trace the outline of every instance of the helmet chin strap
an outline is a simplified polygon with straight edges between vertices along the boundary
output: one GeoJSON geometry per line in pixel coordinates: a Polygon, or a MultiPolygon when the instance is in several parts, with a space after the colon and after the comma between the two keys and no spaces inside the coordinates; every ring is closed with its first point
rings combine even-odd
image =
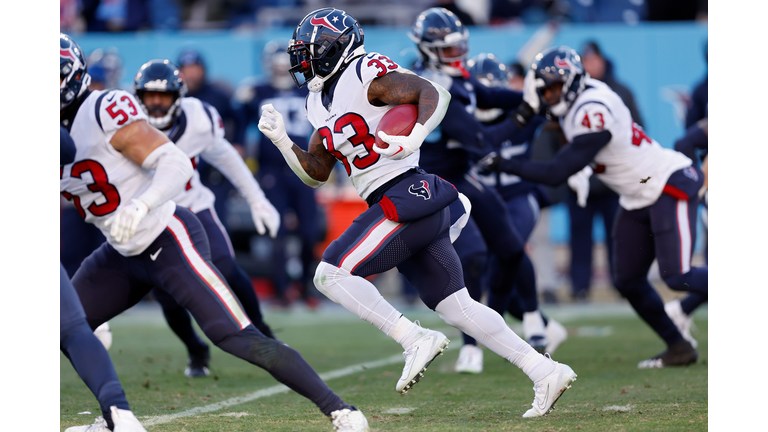
{"type": "Polygon", "coordinates": [[[327,78],[322,78],[318,76],[315,76],[308,84],[308,88],[310,92],[316,93],[321,91],[324,87],[324,83],[327,78]]]}
{"type": "Polygon", "coordinates": [[[324,82],[337,73],[343,64],[347,64],[353,59],[365,54],[365,49],[362,45],[358,47],[349,55],[350,44],[345,50],[340,61],[338,63],[333,71],[325,77],[320,77],[316,75],[308,84],[309,91],[314,93],[322,91],[324,87],[324,82]]]}
{"type": "Polygon", "coordinates": [[[554,116],[561,117],[565,116],[568,110],[568,105],[564,100],[560,100],[556,105],[550,107],[549,110],[554,116]]]}

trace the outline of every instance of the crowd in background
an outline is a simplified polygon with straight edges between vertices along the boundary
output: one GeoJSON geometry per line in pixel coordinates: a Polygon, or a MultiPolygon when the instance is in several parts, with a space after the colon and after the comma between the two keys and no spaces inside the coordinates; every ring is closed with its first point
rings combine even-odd
{"type": "Polygon", "coordinates": [[[570,22],[614,22],[632,25],[642,21],[678,21],[707,20],[707,0],[440,0],[211,0],[60,0],[60,30],[66,32],[119,32],[147,30],[251,29],[272,26],[291,26],[313,9],[329,6],[345,9],[363,25],[411,25],[414,16],[428,7],[439,6],[452,10],[466,25],[507,25],[517,23],[535,24],[547,21],[570,22]]]}

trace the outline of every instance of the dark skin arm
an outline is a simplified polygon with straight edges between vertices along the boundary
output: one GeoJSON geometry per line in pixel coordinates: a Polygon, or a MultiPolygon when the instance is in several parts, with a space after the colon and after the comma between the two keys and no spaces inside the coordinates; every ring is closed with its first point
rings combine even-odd
{"type": "Polygon", "coordinates": [[[434,113],[437,107],[439,95],[434,86],[423,78],[411,73],[400,73],[394,72],[374,79],[369,86],[368,95],[368,101],[375,106],[410,104],[418,105],[419,111],[417,122],[423,125],[434,113]]]}
{"type": "MultiPolygon", "coordinates": [[[[417,104],[419,108],[419,113],[417,121],[423,125],[435,112],[439,98],[438,92],[429,82],[414,74],[406,73],[389,73],[372,81],[368,91],[368,101],[375,106],[410,104],[417,104]]],[[[328,152],[318,131],[314,131],[309,141],[308,151],[303,150],[294,144],[292,149],[305,172],[315,180],[323,182],[327,180],[337,161],[335,157],[328,152]]]]}

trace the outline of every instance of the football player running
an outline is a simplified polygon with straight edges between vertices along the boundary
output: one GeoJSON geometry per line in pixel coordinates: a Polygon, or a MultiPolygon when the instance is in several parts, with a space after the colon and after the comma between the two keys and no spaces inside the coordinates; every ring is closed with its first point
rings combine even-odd
{"type": "MultiPolygon", "coordinates": [[[[267,199],[245,163],[233,146],[224,137],[223,121],[214,107],[196,98],[185,97],[186,88],[177,66],[166,59],[154,59],[142,65],[134,79],[134,93],[142,108],[148,114],[147,123],[164,132],[173,143],[191,160],[193,168],[197,167],[200,157],[219,170],[240,192],[249,204],[254,223],[259,234],[269,233],[274,239],[280,224],[280,215],[267,199]]],[[[259,303],[250,279],[234,260],[234,252],[229,237],[218,218],[214,206],[215,197],[212,191],[202,184],[196,169],[194,174],[181,191],[171,199],[178,205],[188,209],[194,213],[203,225],[211,251],[211,260],[225,279],[242,306],[250,320],[259,331],[269,337],[274,337],[268,325],[264,323],[259,303]]],[[[188,312],[175,301],[170,294],[156,287],[152,293],[161,305],[168,324],[186,346],[188,351],[188,366],[184,372],[187,377],[203,377],[208,376],[209,346],[199,338],[192,327],[188,312]]]]}
{"type": "Polygon", "coordinates": [[[492,153],[482,161],[483,166],[516,175],[526,179],[554,186],[566,181],[570,176],[588,167],[609,187],[620,195],[620,207],[614,225],[614,279],[617,289],[630,303],[643,320],[665,341],[668,349],[651,359],[638,363],[639,368],[655,368],[692,364],[699,356],[689,341],[685,339],[665,311],[663,302],[646,277],[654,259],[658,260],[660,272],[666,284],[674,290],[692,292],[706,300],[708,291],[708,267],[691,267],[691,259],[696,232],[696,214],[703,175],[684,154],[661,146],[634,123],[628,109],[617,95],[603,83],[592,79],[585,73],[578,54],[568,46],[553,47],[538,54],[526,76],[523,93],[525,101],[514,115],[524,125],[537,113],[546,111],[549,115],[558,118],[569,145],[563,147],[550,162],[526,161],[504,158],[492,153]]]}
{"type": "MultiPolygon", "coordinates": [[[[351,226],[326,249],[315,274],[315,284],[320,292],[378,328],[404,347],[405,366],[394,390],[404,394],[420,379],[429,364],[445,349],[449,342],[445,335],[410,321],[385,300],[365,277],[397,267],[417,289],[422,300],[447,323],[463,331],[520,368],[534,381],[535,397],[531,408],[523,417],[538,417],[548,413],[555,402],[577,377],[572,369],[539,353],[509,329],[499,314],[472,299],[464,286],[460,262],[451,243],[467,219],[468,213],[450,227],[448,205],[460,196],[451,184],[418,168],[419,148],[425,138],[443,119],[450,97],[445,89],[402,68],[385,55],[365,52],[363,33],[357,21],[341,9],[325,8],[310,12],[297,26],[288,49],[292,64],[291,73],[298,86],[308,85],[307,115],[315,130],[310,140],[308,153],[293,144],[286,133],[282,115],[269,104],[263,107],[259,128],[280,150],[291,169],[308,185],[318,188],[326,181],[337,161],[341,162],[360,196],[368,202],[369,208],[355,219],[351,226]],[[391,136],[379,131],[379,137],[389,145],[386,149],[375,145],[374,134],[381,119],[392,107],[401,104],[418,104],[418,120],[408,136],[391,136]]],[[[461,195],[462,202],[468,210],[468,200],[461,195]]]]}
{"type": "Polygon", "coordinates": [[[221,349],[264,369],[279,381],[316,404],[338,430],[363,431],[368,429],[364,415],[335,394],[295,350],[261,333],[251,322],[213,263],[204,227],[191,211],[175,204],[171,199],[179,193],[193,176],[193,168],[188,157],[163,134],[148,123],[146,115],[133,95],[122,90],[88,91],[86,63],[80,48],[68,35],[60,34],[61,103],[60,118],[62,125],[69,129],[77,148],[75,160],[61,169],[60,193],[74,202],[84,219],[100,228],[108,240],[84,261],[72,280],[83,307],[89,326],[94,328],[134,305],[154,287],[165,290],[183,307],[189,310],[208,338],[221,349]]]}
{"type": "MultiPolygon", "coordinates": [[[[534,268],[525,251],[525,239],[513,223],[505,202],[494,188],[484,186],[470,170],[472,160],[477,160],[520,130],[512,118],[506,117],[493,125],[483,125],[473,115],[475,110],[499,108],[513,111],[522,101],[522,94],[502,87],[486,87],[468,73],[465,62],[468,54],[468,30],[454,14],[446,9],[434,7],[423,11],[417,18],[408,35],[416,45],[421,59],[413,69],[416,73],[445,87],[451,93],[451,100],[444,119],[437,130],[426,139],[422,149],[420,163],[427,171],[433,172],[455,185],[457,189],[468,197],[476,211],[455,248],[460,257],[467,287],[474,300],[482,298],[481,282],[484,276],[485,255],[479,251],[482,244],[487,245],[487,256],[499,262],[498,271],[490,274],[488,306],[502,315],[507,308],[508,299],[515,283],[521,308],[524,335],[529,344],[543,353],[548,345],[544,320],[538,308],[534,268]]],[[[457,370],[474,371],[461,364],[482,366],[482,352],[473,338],[465,336],[457,370]]]]}
{"type": "MultiPolygon", "coordinates": [[[[95,425],[80,426],[68,428],[65,432],[102,432],[112,430],[123,432],[147,432],[130,410],[124,391],[119,381],[110,358],[105,348],[95,335],[86,321],[86,317],[79,299],[64,268],[60,262],[60,350],[70,361],[78,374],[97,399],[103,416],[98,419],[95,425]]],[[[76,153],[75,145],[66,129],[60,125],[60,163],[61,167],[74,161],[76,153]]],[[[73,47],[73,54],[79,52],[79,47],[73,47]]]]}

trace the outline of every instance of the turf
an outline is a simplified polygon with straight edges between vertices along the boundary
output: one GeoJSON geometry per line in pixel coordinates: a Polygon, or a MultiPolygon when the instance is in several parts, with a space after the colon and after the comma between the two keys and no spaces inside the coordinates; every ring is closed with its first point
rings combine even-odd
{"type": "MultiPolygon", "coordinates": [[[[452,371],[462,341],[458,333],[441,322],[435,313],[421,309],[405,313],[412,319],[420,319],[422,325],[443,330],[453,341],[444,355],[433,362],[422,381],[404,397],[393,390],[402,368],[400,360],[382,367],[372,368],[328,381],[330,387],[365,413],[373,431],[706,431],[708,423],[707,309],[695,314],[700,357],[698,363],[690,367],[639,371],[635,364],[663,350],[662,341],[624,305],[601,308],[562,307],[544,310],[567,326],[571,338],[557,350],[554,359],[571,365],[579,378],[557,403],[555,411],[540,419],[521,419],[533,400],[532,384],[521,371],[486,349],[483,374],[463,376],[452,371]]],[[[144,422],[157,422],[158,416],[180,413],[272,387],[279,384],[264,371],[212,347],[211,377],[200,379],[184,378],[185,350],[163,321],[160,311],[152,307],[129,311],[111,322],[114,340],[110,353],[134,413],[144,422]]],[[[386,359],[398,354],[402,348],[373,327],[334,305],[321,308],[320,312],[268,313],[267,318],[279,338],[298,350],[318,372],[326,372],[365,362],[386,359]]],[[[333,430],[327,419],[309,401],[290,391],[208,412],[190,415],[146,427],[148,431],[314,431],[333,430]]],[[[91,423],[99,410],[95,399],[75,373],[67,359],[61,355],[60,428],[91,423]],[[93,415],[77,414],[89,410],[93,415]]],[[[507,320],[516,329],[515,321],[507,320]]]]}

